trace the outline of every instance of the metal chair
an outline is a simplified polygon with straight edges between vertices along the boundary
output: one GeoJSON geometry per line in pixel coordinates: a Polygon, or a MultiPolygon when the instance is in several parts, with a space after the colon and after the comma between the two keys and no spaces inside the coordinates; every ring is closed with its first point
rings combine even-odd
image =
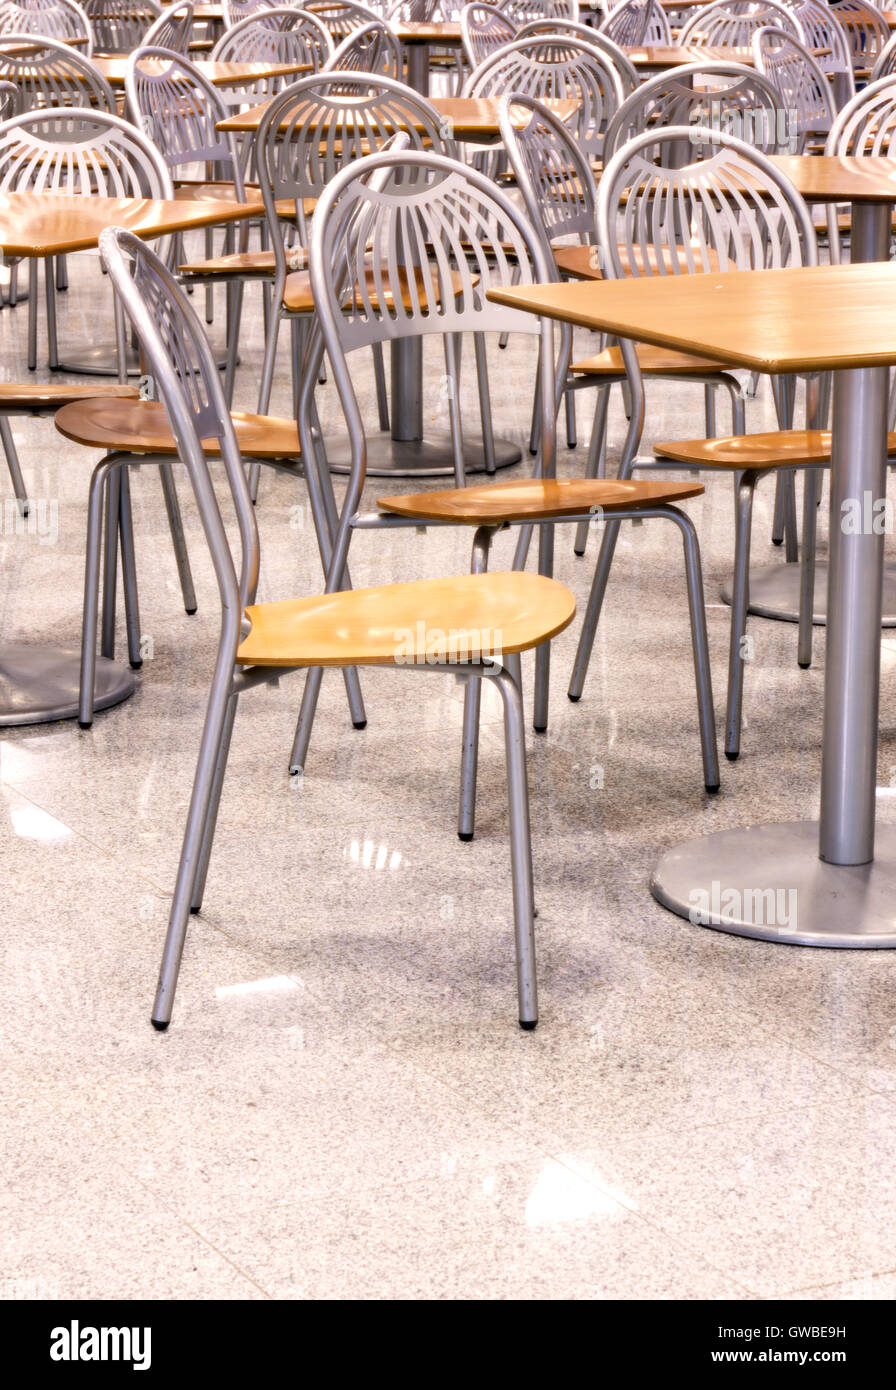
{"type": "Polygon", "coordinates": [[[315,16],[325,27],[329,33],[335,48],[353,31],[371,22],[380,20],[382,16],[373,9],[354,0],[322,0],[321,4],[315,0],[312,11],[315,16]]]}
{"type": "MultiPolygon", "coordinates": [[[[723,264],[727,271],[817,263],[816,237],[809,210],[792,185],[760,151],[721,131],[706,131],[699,147],[712,153],[681,168],[678,143],[689,139],[691,126],[642,133],[618,151],[607,164],[598,189],[597,227],[606,278],[630,275],[713,273],[723,264]]],[[[740,755],[746,627],[749,602],[749,555],[754,488],[764,473],[794,466],[794,461],[762,447],[762,440],[743,435],[734,451],[729,440],[703,440],[654,444],[654,459],[640,458],[635,452],[645,416],[643,380],[631,344],[622,344],[638,430],[629,432],[618,475],[627,479],[636,468],[670,468],[670,459],[691,467],[734,474],[736,485],[736,540],[730,633],[725,751],[730,760],[740,755]]],[[[618,526],[612,519],[606,526],[569,689],[570,699],[581,698],[608,571],[618,536],[618,526]]],[[[815,378],[815,410],[823,410],[824,379],[815,378]]],[[[814,466],[815,459],[796,459],[797,466],[814,466]]],[[[809,560],[803,553],[804,579],[809,560]]]]}
{"type": "Polygon", "coordinates": [[[896,72],[896,33],[894,33],[879,55],[872,70],[871,77],[872,82],[896,72]]]}
{"type": "Polygon", "coordinates": [[[805,34],[795,10],[776,0],[763,0],[758,4],[745,8],[731,0],[719,0],[694,12],[679,34],[678,43],[683,46],[749,49],[753,35],[758,29],[775,25],[805,43],[805,34]]]}
{"type": "Polygon", "coordinates": [[[612,60],[620,76],[624,96],[628,96],[639,87],[641,78],[625,51],[598,29],[580,22],[560,19],[533,20],[521,27],[515,36],[519,39],[549,35],[576,37],[605,52],[612,60]]]}
{"type": "Polygon", "coordinates": [[[372,74],[376,76],[385,76],[397,81],[401,80],[404,68],[401,48],[397,38],[387,23],[381,20],[375,20],[355,29],[343,39],[326,63],[324,70],[372,74]]]}
{"type": "MultiPolygon", "coordinates": [[[[235,137],[216,128],[229,113],[215,88],[186,56],[158,48],[140,47],[130,57],[126,73],[126,90],[129,110],[163,157],[173,180],[189,180],[180,191],[190,196],[194,188],[212,187],[216,196],[246,202],[246,193],[235,137]]],[[[181,264],[180,273],[188,280],[207,284],[224,283],[227,291],[227,348],[224,391],[226,399],[232,402],[238,351],[243,282],[247,279],[271,280],[274,260],[270,252],[250,253],[248,249],[249,224],[244,221],[238,233],[229,225],[224,234],[224,248],[222,256],[207,254],[205,260],[181,264]]]]}
{"type": "MultiPolygon", "coordinates": [[[[704,782],[715,789],[718,775],[698,549],[691,521],[671,503],[696,494],[693,484],[618,490],[617,482],[555,479],[556,368],[551,326],[489,302],[490,289],[555,279],[556,273],[545,241],[498,187],[460,162],[426,152],[407,152],[367,161],[393,173],[374,201],[349,167],[333,181],[315,215],[311,245],[312,281],[320,328],[313,331],[304,366],[298,414],[300,437],[307,466],[318,460],[320,485],[330,490],[329,473],[318,455],[313,402],[319,364],[325,348],[349,433],[352,463],[348,488],[325,561],[328,591],[347,587],[347,553],[354,530],[435,524],[465,525],[474,529],[473,570],[485,571],[493,532],[509,524],[521,527],[513,568],[524,569],[533,527],[539,529],[538,573],[553,574],[553,527],[563,521],[576,524],[604,509],[629,517],[663,517],[674,522],[682,534],[695,662],[704,782]],[[366,438],[349,364],[351,354],[376,342],[441,335],[448,365],[458,333],[538,332],[540,346],[536,389],[541,401],[538,459],[535,478],[463,487],[463,434],[458,390],[449,393],[458,485],[448,490],[378,498],[379,514],[358,514],[366,470],[366,438]],[[339,292],[342,284],[357,285],[354,295],[339,292]],[[407,286],[401,294],[383,292],[398,285],[407,286]]],[[[473,838],[479,711],[477,692],[471,687],[465,701],[459,832],[462,839],[473,838]]],[[[307,679],[291,763],[294,770],[304,769],[322,673],[319,667],[307,679]]],[[[550,650],[545,646],[537,655],[533,723],[538,732],[547,729],[550,650]]],[[[335,519],[335,501],[327,503],[335,519]]]]}
{"type": "Polygon", "coordinates": [[[0,0],[0,33],[35,34],[61,41],[67,40],[78,48],[79,52],[90,58],[93,53],[93,35],[90,23],[82,7],[74,0],[0,0]]]}
{"type": "Polygon", "coordinates": [[[517,37],[517,27],[499,6],[483,3],[474,3],[463,6],[460,21],[464,56],[471,70],[476,68],[489,57],[517,37]]]}
{"type": "Polygon", "coordinates": [[[536,20],[557,19],[579,22],[579,0],[504,0],[500,8],[510,21],[518,27],[536,20]]]}
{"type": "Polygon", "coordinates": [[[586,156],[595,162],[602,157],[605,128],[623,99],[622,80],[611,59],[605,52],[578,38],[539,37],[514,41],[478,67],[465,82],[463,94],[468,97],[500,96],[510,90],[543,99],[572,99],[577,109],[568,122],[586,156]]]}
{"type": "Polygon", "coordinates": [[[751,41],[756,69],[771,82],[779,94],[782,109],[789,113],[800,154],[808,144],[828,136],[835,114],[831,85],[815,58],[806,47],[785,30],[775,27],[759,29],[751,41]]]}
{"type": "Polygon", "coordinates": [[[67,44],[35,35],[19,33],[0,35],[0,79],[14,83],[19,93],[21,111],[49,107],[88,106],[117,115],[118,109],[114,91],[89,58],[67,44]],[[29,45],[23,52],[22,44],[29,45]]]}
{"type": "Polygon", "coordinates": [[[144,43],[149,29],[161,16],[162,10],[158,0],[84,0],[84,9],[93,31],[95,52],[110,55],[128,55],[139,45],[144,43]]]}
{"type": "Polygon", "coordinates": [[[853,70],[856,76],[867,77],[871,74],[881,54],[889,42],[890,34],[888,26],[877,8],[865,0],[830,0],[830,8],[839,21],[850,45],[853,70]]]}
{"type": "MultiPolygon", "coordinates": [[[[249,61],[270,62],[296,61],[306,63],[315,71],[319,72],[333,52],[333,44],[328,31],[318,18],[306,10],[288,6],[277,6],[250,14],[226,30],[211,52],[212,61],[229,62],[249,61]]],[[[277,88],[252,89],[254,95],[273,95],[277,88]]],[[[263,79],[269,84],[273,79],[263,79]]]]}
{"type": "Polygon", "coordinates": [[[170,51],[188,54],[192,37],[194,10],[193,0],[176,0],[176,3],[169,5],[149,27],[141,41],[144,46],[165,48],[170,51]]]}
{"type": "Polygon", "coordinates": [[[787,9],[791,9],[801,26],[807,48],[812,51],[819,68],[830,77],[833,88],[833,98],[837,107],[843,105],[855,92],[855,83],[850,42],[844,27],[831,5],[820,0],[781,0],[787,9]]]}
{"type": "Polygon", "coordinates": [[[278,7],[279,0],[223,0],[222,7],[222,17],[225,30],[232,28],[246,18],[256,16],[267,9],[278,7]]]}
{"type": "Polygon", "coordinates": [[[622,0],[607,16],[598,27],[600,32],[622,48],[644,45],[670,45],[672,40],[670,27],[665,12],[657,0],[622,0]]]}
{"type": "MultiPolygon", "coordinates": [[[[38,191],[87,196],[172,198],[171,182],[164,161],[150,142],[129,123],[107,112],[70,107],[62,109],[47,108],[19,114],[0,127],[0,193],[38,191]]],[[[141,664],[139,629],[135,626],[136,574],[133,565],[132,526],[128,484],[126,479],[107,507],[106,570],[107,619],[103,631],[103,655],[114,654],[116,570],[120,535],[130,661],[135,667],[141,664]]],[[[29,388],[7,385],[8,413],[45,413],[67,402],[88,399],[99,405],[111,398],[113,404],[133,404],[133,389],[92,383],[87,387],[29,388]]],[[[186,612],[195,612],[196,602],[170,460],[159,469],[186,612]]],[[[56,358],[56,331],[53,297],[47,294],[47,307],[51,362],[56,358]]],[[[37,259],[31,261],[29,315],[38,302],[37,259]]],[[[29,321],[29,357],[36,359],[36,314],[29,321]]],[[[82,690],[82,699],[92,707],[93,684],[82,690]]],[[[45,271],[49,283],[52,271],[48,264],[45,271]]],[[[9,454],[10,439],[2,438],[9,454]]]]}
{"type": "MultiPolygon", "coordinates": [[[[259,538],[239,448],[221,393],[215,365],[200,323],[177,284],[152,252],[122,230],[107,229],[101,240],[102,254],[124,310],[145,352],[192,482],[209,543],[223,608],[219,645],[152,1016],[156,1029],[168,1028],[189,915],[201,906],[238,698],[241,692],[322,660],[333,666],[367,664],[420,671],[451,671],[466,680],[493,680],[504,704],[517,973],[518,1015],[522,1028],[534,1029],[538,1016],[534,945],[533,882],[519,653],[542,645],[569,624],[576,608],[571,594],[557,582],[533,575],[481,574],[256,605],[255,595],[260,559],[259,538]],[[240,552],[231,552],[204,447],[207,439],[218,440],[239,530],[240,552]],[[428,665],[426,639],[417,641],[418,623],[426,633],[442,632],[441,661],[428,665]],[[460,631],[486,634],[486,646],[466,647],[457,639],[460,631]],[[408,631],[409,643],[396,642],[395,632],[408,631]],[[494,633],[501,632],[499,653],[494,652],[494,633]]],[[[324,195],[327,206],[346,188],[344,176],[324,195]]],[[[347,175],[356,182],[360,164],[347,175]]]]}

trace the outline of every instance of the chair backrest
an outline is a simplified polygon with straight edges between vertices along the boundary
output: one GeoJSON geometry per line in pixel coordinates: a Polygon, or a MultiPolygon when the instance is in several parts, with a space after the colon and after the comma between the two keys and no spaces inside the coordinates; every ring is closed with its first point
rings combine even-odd
{"type": "Polygon", "coordinates": [[[19,89],[16,84],[8,81],[0,81],[0,124],[20,112],[21,106],[21,97],[19,89]]]}
{"type": "Polygon", "coordinates": [[[683,46],[749,49],[753,34],[760,28],[773,25],[784,29],[802,42],[804,37],[800,22],[793,10],[774,0],[763,0],[758,4],[747,7],[734,0],[718,0],[718,2],[695,11],[681,30],[678,41],[683,46]]]}
{"type": "Polygon", "coordinates": [[[871,74],[871,82],[883,77],[889,75],[896,70],[896,33],[894,33],[878,57],[871,74]]]}
{"type": "Polygon", "coordinates": [[[77,40],[78,51],[89,58],[92,54],[94,45],[92,29],[83,8],[74,0],[0,0],[0,33],[37,34],[60,41],[77,40]]]}
{"type": "Polygon", "coordinates": [[[454,0],[392,0],[388,5],[379,0],[372,8],[378,11],[378,17],[387,19],[390,24],[413,22],[440,23],[458,21],[461,5],[454,0]]]}
{"type": "Polygon", "coordinates": [[[507,17],[518,27],[535,20],[552,19],[565,19],[576,23],[579,18],[579,0],[504,0],[500,7],[507,17]]]}
{"type": "Polygon", "coordinates": [[[282,6],[247,16],[225,32],[212,50],[211,57],[214,61],[260,61],[273,62],[294,61],[307,63],[312,71],[319,71],[333,53],[333,45],[328,31],[318,19],[306,10],[282,6]]]}
{"type": "Polygon", "coordinates": [[[667,16],[657,0],[622,0],[607,16],[599,26],[600,31],[622,48],[643,45],[667,45],[671,43],[671,32],[667,16]]]}
{"type": "Polygon", "coordinates": [[[123,229],[110,226],[100,235],[100,253],[111,280],[116,297],[137,338],[143,372],[152,384],[152,393],[164,406],[181,457],[190,477],[209,547],[222,602],[223,617],[218,658],[228,660],[228,673],[242,634],[244,608],[254,601],[259,573],[260,547],[257,527],[243,463],[217,365],[202,324],[177,281],[154,250],[123,229]],[[241,554],[235,564],[202,441],[217,440],[238,526],[241,554]]]}
{"type": "Polygon", "coordinates": [[[517,27],[498,6],[485,3],[472,3],[464,6],[460,18],[463,50],[469,67],[474,69],[487,58],[517,37],[517,27]]]}
{"type": "Polygon", "coordinates": [[[851,45],[844,27],[833,8],[824,0],[781,0],[792,11],[803,31],[805,45],[816,58],[817,65],[823,72],[845,74],[848,96],[855,92],[851,45]]]}
{"type": "Polygon", "coordinates": [[[521,93],[508,93],[501,98],[499,118],[502,138],[530,223],[543,232],[549,244],[562,236],[575,236],[586,244],[595,236],[596,188],[592,171],[577,142],[563,122],[537,99],[521,93]],[[525,125],[520,123],[521,112],[527,116],[525,125]]]}
{"type": "Polygon", "coordinates": [[[280,277],[286,277],[287,261],[276,204],[291,203],[301,243],[307,244],[307,222],[304,210],[305,201],[319,198],[327,185],[344,166],[380,148],[398,131],[405,130],[414,148],[428,143],[437,150],[455,151],[452,141],[445,133],[442,115],[423,97],[396,80],[362,74],[321,74],[301,79],[274,98],[263,115],[255,142],[256,167],[280,277]]]}
{"type": "Polygon", "coordinates": [[[161,16],[161,7],[158,0],[84,0],[84,9],[93,30],[95,52],[115,55],[129,55],[137,45],[143,42],[150,27],[161,16]]]}
{"type": "Polygon", "coordinates": [[[832,12],[838,18],[849,42],[853,68],[856,73],[871,71],[889,40],[889,29],[879,10],[865,0],[830,0],[832,12]]]}
{"type": "Polygon", "coordinates": [[[835,112],[830,82],[809,50],[784,30],[770,27],[761,29],[753,36],[752,47],[757,71],[766,77],[778,91],[782,110],[788,117],[801,149],[810,137],[829,133],[835,112]]]}
{"type": "Polygon", "coordinates": [[[223,0],[222,9],[223,22],[226,29],[230,29],[244,19],[257,14],[262,11],[276,7],[280,0],[223,0]]]}
{"type": "Polygon", "coordinates": [[[306,6],[328,30],[335,48],[353,31],[373,21],[381,20],[381,16],[369,7],[353,0],[314,0],[306,6]]]}
{"type": "Polygon", "coordinates": [[[896,76],[888,75],[866,86],[838,113],[832,125],[825,147],[825,153],[837,155],[860,155],[892,157],[896,152],[896,76]]]}
{"type": "Polygon", "coordinates": [[[642,133],[617,150],[606,166],[598,188],[597,231],[605,276],[699,273],[817,264],[817,246],[811,216],[805,202],[784,175],[759,151],[725,132],[707,131],[699,147],[707,151],[706,158],[680,166],[679,149],[694,127],[681,126],[642,133]]]}
{"type": "Polygon", "coordinates": [[[109,84],[86,55],[63,43],[29,34],[3,34],[0,38],[0,79],[14,82],[20,93],[19,110],[23,111],[41,107],[90,106],[116,114],[118,110],[115,94],[109,84]],[[22,43],[29,45],[27,52],[21,50],[22,43]]]}
{"type": "Polygon", "coordinates": [[[0,127],[0,192],[16,191],[49,192],[117,197],[137,197],[172,198],[173,190],[167,167],[153,144],[133,125],[112,114],[83,108],[72,107],[57,109],[49,108],[17,115],[0,127]]]}
{"type": "Polygon", "coordinates": [[[521,27],[515,38],[520,39],[549,35],[577,37],[609,55],[621,78],[624,96],[628,95],[637,88],[641,80],[637,70],[623,49],[600,30],[584,23],[565,20],[549,20],[532,21],[521,27]]]}
{"type": "MultiPolygon", "coordinates": [[[[553,333],[549,322],[489,302],[489,289],[556,280],[556,271],[539,234],[530,225],[521,210],[489,179],[459,162],[434,153],[405,151],[380,154],[345,168],[326,188],[316,211],[310,249],[310,277],[318,322],[349,432],[352,469],[340,526],[342,535],[360,497],[367,459],[364,427],[347,358],[354,350],[372,344],[433,334],[492,331],[538,333],[542,389],[542,469],[548,477],[555,473],[553,333]],[[374,189],[367,184],[368,175],[385,170],[390,176],[385,186],[374,189]]],[[[307,398],[313,387],[310,371],[305,374],[299,408],[300,429],[308,419],[307,398]]],[[[340,534],[333,545],[337,556],[343,539],[340,534]]]]}
{"type": "Polygon", "coordinates": [[[226,165],[222,175],[235,183],[238,197],[242,200],[244,191],[235,141],[232,135],[217,130],[216,125],[230,114],[217,91],[184,55],[156,47],[139,47],[128,60],[125,81],[128,105],[135,122],[160,153],[173,177],[183,176],[191,165],[226,165]]]}
{"type": "Polygon", "coordinates": [[[176,3],[170,4],[148,29],[142,41],[145,46],[156,46],[186,54],[189,50],[193,25],[194,6],[191,0],[176,0],[176,3]]]}
{"type": "Polygon", "coordinates": [[[622,104],[609,123],[604,144],[604,161],[643,130],[661,130],[668,126],[691,126],[693,136],[684,148],[684,156],[688,163],[697,155],[698,131],[725,130],[766,153],[796,152],[796,132],[790,130],[778,91],[768,78],[748,67],[736,63],[707,61],[678,66],[648,79],[622,104]]]}
{"type": "Polygon", "coordinates": [[[540,37],[515,41],[490,58],[471,74],[464,85],[463,94],[472,97],[499,96],[510,90],[545,99],[569,99],[577,104],[568,122],[587,154],[594,159],[601,157],[605,128],[624,97],[621,78],[610,57],[603,51],[580,39],[540,37]]]}
{"type": "Polygon", "coordinates": [[[400,45],[396,36],[388,24],[381,20],[374,20],[355,29],[339,43],[325,65],[325,71],[361,72],[387,76],[399,81],[403,73],[403,59],[400,45]]]}

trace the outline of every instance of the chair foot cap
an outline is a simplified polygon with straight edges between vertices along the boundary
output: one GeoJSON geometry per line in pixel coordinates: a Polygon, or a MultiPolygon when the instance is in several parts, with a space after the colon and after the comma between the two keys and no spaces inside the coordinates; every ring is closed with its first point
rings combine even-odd
{"type": "Polygon", "coordinates": [[[521,1020],[519,1022],[520,1028],[525,1031],[533,1031],[536,1029],[538,1020],[525,1021],[521,1020]]]}
{"type": "Polygon", "coordinates": [[[806,662],[798,662],[798,665],[801,670],[806,670],[811,669],[812,662],[810,661],[806,662]]]}
{"type": "Polygon", "coordinates": [[[779,539],[772,538],[772,544],[776,546],[780,546],[784,543],[783,538],[779,539]]]}
{"type": "Polygon", "coordinates": [[[474,838],[474,832],[464,832],[458,831],[458,837],[463,843],[471,842],[474,838]]]}
{"type": "Polygon", "coordinates": [[[164,1021],[153,1019],[151,1020],[153,1028],[157,1031],[162,1032],[166,1032],[169,1026],[169,1021],[164,1021]]]}
{"type": "Polygon", "coordinates": [[[367,721],[365,718],[364,720],[355,722],[353,720],[353,727],[357,730],[364,730],[367,726],[367,721]]]}
{"type": "Polygon", "coordinates": [[[716,782],[715,784],[705,784],[705,789],[708,794],[717,794],[720,790],[720,783],[716,782]]]}
{"type": "Polygon", "coordinates": [[[198,606],[195,606],[191,608],[185,608],[185,613],[189,616],[195,615],[198,610],[198,606]]]}
{"type": "Polygon", "coordinates": [[[536,734],[543,734],[547,732],[547,725],[537,725],[533,724],[533,729],[536,734]]]}
{"type": "Polygon", "coordinates": [[[135,671],[142,670],[143,660],[141,659],[137,661],[130,661],[129,664],[131,669],[135,671]]]}
{"type": "Polygon", "coordinates": [[[92,726],[92,720],[85,722],[79,720],[78,723],[79,728],[83,730],[89,730],[92,726]]]}
{"type": "Polygon", "coordinates": [[[725,752],[725,758],[732,762],[735,761],[739,758],[739,750],[731,752],[726,749],[725,752]]]}
{"type": "Polygon", "coordinates": [[[573,703],[578,703],[582,697],[579,695],[574,695],[568,692],[568,697],[569,701],[573,703]]]}

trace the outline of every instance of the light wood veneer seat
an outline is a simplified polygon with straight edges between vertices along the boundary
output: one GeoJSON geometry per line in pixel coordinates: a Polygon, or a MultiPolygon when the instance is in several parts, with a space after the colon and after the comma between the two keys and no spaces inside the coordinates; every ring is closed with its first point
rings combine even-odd
{"type": "Polygon", "coordinates": [[[113,400],[135,400],[140,395],[136,386],[122,385],[42,383],[24,383],[2,382],[0,386],[0,415],[39,415],[51,413],[69,404],[100,396],[113,400]]]}
{"type": "Polygon", "coordinates": [[[446,641],[440,665],[464,660],[464,633],[492,634],[500,643],[500,651],[508,655],[529,650],[553,638],[570,624],[575,614],[575,600],[569,590],[555,581],[530,573],[515,571],[465,575],[352,590],[250,606],[245,612],[253,628],[237,650],[238,663],[276,667],[426,664],[427,649],[435,634],[444,634],[446,641]]]}
{"type": "MultiPolygon", "coordinates": [[[[175,456],[179,453],[163,405],[158,401],[90,399],[75,402],[62,408],[55,416],[55,425],[65,437],[79,444],[104,450],[175,456]]],[[[232,418],[241,452],[246,457],[266,459],[298,459],[301,454],[296,420],[234,412],[232,418]]],[[[219,440],[202,441],[209,455],[219,455],[219,440]]]]}
{"type": "Polygon", "coordinates": [[[449,521],[469,525],[496,524],[577,516],[598,507],[606,512],[664,505],[692,498],[705,492],[701,483],[655,480],[525,479],[479,486],[377,498],[377,507],[388,513],[414,518],[449,521]]]}
{"type": "MultiPolygon", "coordinates": [[[[644,344],[636,344],[638,362],[644,376],[701,375],[726,371],[730,364],[674,349],[656,347],[644,344]]],[[[583,378],[590,376],[626,376],[621,351],[618,346],[611,346],[592,357],[572,365],[571,370],[574,375],[583,378]]]]}
{"type": "MultiPolygon", "coordinates": [[[[829,464],[831,460],[831,431],[793,430],[685,441],[659,442],[654,445],[655,456],[701,467],[731,471],[776,469],[829,464]]],[[[888,434],[888,452],[891,457],[896,453],[896,431],[888,434]]]]}

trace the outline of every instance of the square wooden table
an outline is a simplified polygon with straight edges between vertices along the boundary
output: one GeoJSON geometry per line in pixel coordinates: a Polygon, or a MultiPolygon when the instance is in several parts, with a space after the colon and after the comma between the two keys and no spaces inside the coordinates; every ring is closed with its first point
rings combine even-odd
{"type": "Polygon", "coordinates": [[[695,923],[749,937],[814,946],[896,947],[896,827],[878,827],[879,859],[874,858],[884,536],[868,526],[857,533],[840,522],[857,504],[868,512],[886,495],[888,370],[896,361],[896,264],[876,263],[526,286],[488,292],[497,303],[632,340],[681,349],[767,374],[832,370],[834,381],[828,619],[819,822],[790,822],[723,831],[690,842],[663,855],[650,882],[655,898],[695,923]]]}
{"type": "MultiPolygon", "coordinates": [[[[261,199],[244,204],[207,200],[194,202],[167,200],[60,195],[49,193],[12,192],[0,195],[0,251],[4,257],[44,258],[97,247],[100,233],[108,226],[124,226],[146,241],[181,231],[264,215],[261,199]]],[[[0,727],[48,722],[77,717],[80,676],[80,652],[79,648],[0,643],[0,727]]],[[[135,689],[134,675],[127,667],[107,658],[97,657],[95,708],[105,709],[129,697],[135,689]]]]}

